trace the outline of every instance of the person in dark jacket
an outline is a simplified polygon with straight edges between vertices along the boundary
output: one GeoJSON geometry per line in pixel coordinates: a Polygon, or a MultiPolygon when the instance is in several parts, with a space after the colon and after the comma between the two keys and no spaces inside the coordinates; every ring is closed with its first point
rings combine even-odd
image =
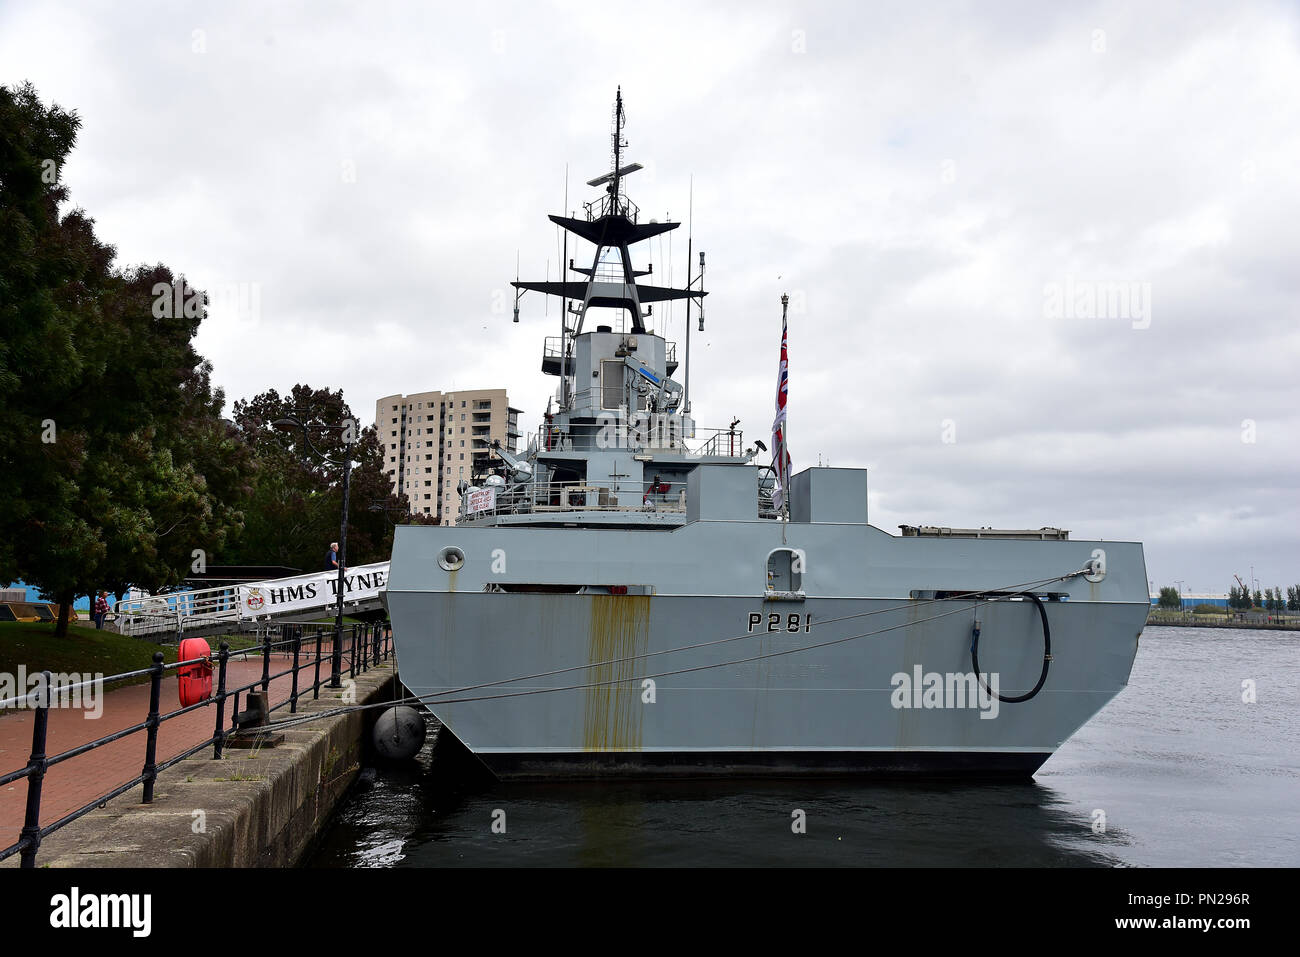
{"type": "Polygon", "coordinates": [[[330,571],[337,571],[339,568],[338,542],[331,542],[327,556],[325,566],[325,570],[330,571]]]}

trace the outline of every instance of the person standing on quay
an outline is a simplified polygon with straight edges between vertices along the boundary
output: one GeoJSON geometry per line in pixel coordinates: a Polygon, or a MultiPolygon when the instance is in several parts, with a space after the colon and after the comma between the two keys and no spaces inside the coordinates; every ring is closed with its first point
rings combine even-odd
{"type": "Polygon", "coordinates": [[[93,613],[96,629],[102,630],[104,621],[109,609],[109,604],[107,600],[107,591],[101,590],[96,597],[93,606],[93,613]]]}
{"type": "Polygon", "coordinates": [[[331,541],[325,565],[325,570],[330,571],[337,571],[339,567],[338,554],[338,543],[331,541]]]}

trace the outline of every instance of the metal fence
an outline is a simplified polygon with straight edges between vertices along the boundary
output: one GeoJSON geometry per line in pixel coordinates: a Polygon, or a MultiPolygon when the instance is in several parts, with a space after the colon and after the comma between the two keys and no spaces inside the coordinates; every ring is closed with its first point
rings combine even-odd
{"type": "MultiPolygon", "coordinates": [[[[221,759],[225,740],[236,731],[235,716],[239,714],[240,696],[259,688],[268,693],[272,680],[292,675],[290,696],[267,710],[272,713],[285,707],[296,714],[299,700],[309,692],[313,700],[320,698],[322,661],[330,667],[324,681],[330,687],[340,687],[342,677],[361,673],[394,655],[390,622],[377,622],[344,628],[343,641],[333,645],[334,627],[284,623],[278,642],[269,629],[260,645],[232,653],[224,639],[214,655],[164,665],[162,651],[155,652],[151,667],[101,679],[104,684],[148,675],[151,683],[149,711],[144,721],[52,756],[46,754],[49,708],[61,698],[67,699],[90,682],[50,688],[51,672],[43,672],[43,688],[0,703],[0,708],[35,703],[31,754],[26,767],[0,775],[0,788],[26,778],[27,792],[24,822],[19,841],[0,851],[0,861],[20,853],[22,868],[33,868],[42,839],[140,784],[143,788],[142,803],[151,803],[157,774],[211,745],[214,759],[221,759]],[[48,825],[40,826],[42,787],[47,769],[139,732],[145,734],[143,772],[48,825]],[[216,689],[210,698],[160,715],[161,683],[166,672],[215,663],[216,689]],[[216,708],[213,736],[163,761],[156,760],[157,734],[162,723],[206,707],[216,708]],[[227,687],[227,666],[231,657],[246,657],[256,650],[262,655],[262,678],[232,689],[227,687]],[[292,657],[292,666],[272,674],[270,657],[276,648],[292,657]],[[313,671],[310,682],[299,682],[302,671],[313,671]],[[322,652],[327,638],[332,647],[328,658],[322,652]],[[234,699],[227,728],[226,704],[234,699]]],[[[274,731],[273,723],[261,730],[274,731]]]]}

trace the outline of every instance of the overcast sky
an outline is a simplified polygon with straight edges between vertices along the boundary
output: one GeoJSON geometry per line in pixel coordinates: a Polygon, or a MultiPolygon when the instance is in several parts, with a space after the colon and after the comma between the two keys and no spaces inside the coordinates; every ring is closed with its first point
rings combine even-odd
{"type": "MultiPolygon", "coordinates": [[[[1149,579],[1193,591],[1226,591],[1233,573],[1282,587],[1300,581],[1300,177],[1300,13],[1289,3],[670,4],[68,3],[0,1],[0,84],[33,80],[43,98],[79,112],[85,125],[62,177],[124,264],[163,262],[215,296],[197,343],[230,401],[299,382],[339,388],[366,423],[378,397],[396,392],[505,387],[531,431],[558,381],[540,374],[541,337],[558,334],[557,303],[526,295],[518,326],[509,321],[517,254],[523,278],[556,277],[560,240],[545,214],[563,211],[567,164],[570,209],[597,194],[583,183],[608,168],[610,112],[616,85],[624,90],[630,159],[646,165],[626,185],[647,218],[682,220],[681,230],[633,249],[660,281],[685,281],[688,200],[694,176],[694,246],[707,252],[706,332],[692,335],[692,402],[700,427],[722,427],[738,416],[747,439],[769,439],[783,292],[790,293],[790,444],[796,470],[818,462],[870,468],[872,523],[894,533],[898,524],[1070,528],[1072,537],[1144,541],[1149,579]]],[[[654,322],[671,340],[685,340],[681,306],[654,322]]]]}

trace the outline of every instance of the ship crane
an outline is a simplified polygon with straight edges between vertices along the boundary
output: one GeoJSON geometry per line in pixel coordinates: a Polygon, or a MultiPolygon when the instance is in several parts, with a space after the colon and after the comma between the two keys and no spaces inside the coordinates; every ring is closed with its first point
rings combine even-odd
{"type": "Polygon", "coordinates": [[[532,466],[524,459],[514,454],[502,447],[499,439],[494,439],[489,448],[505,463],[511,474],[512,479],[518,482],[524,483],[531,479],[533,472],[532,466]]]}
{"type": "Polygon", "coordinates": [[[624,360],[626,365],[640,377],[638,381],[642,387],[641,391],[647,394],[653,389],[658,390],[655,394],[655,412],[675,412],[684,389],[681,384],[666,376],[658,376],[649,370],[632,356],[626,356],[624,360]]]}

